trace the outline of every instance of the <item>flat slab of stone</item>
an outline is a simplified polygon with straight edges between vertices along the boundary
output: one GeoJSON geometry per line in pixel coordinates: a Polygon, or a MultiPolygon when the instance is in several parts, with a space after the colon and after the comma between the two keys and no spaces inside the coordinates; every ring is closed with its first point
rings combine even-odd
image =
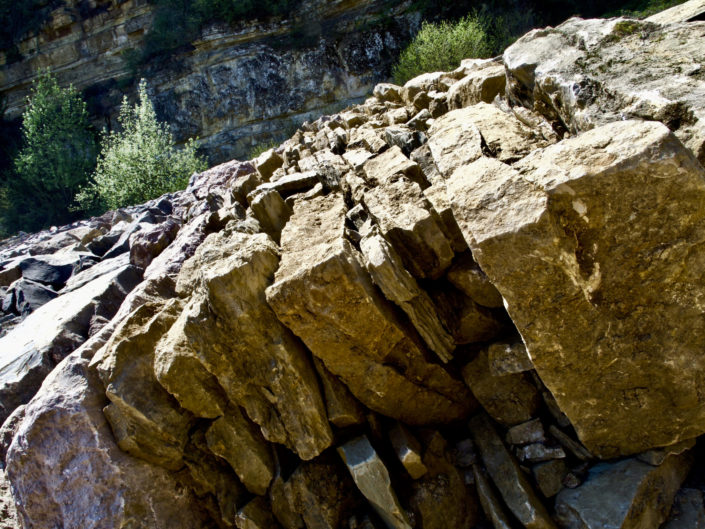
{"type": "Polygon", "coordinates": [[[483,158],[458,170],[447,184],[456,218],[479,264],[503,296],[508,311],[523,338],[536,370],[591,452],[602,458],[635,453],[699,435],[705,430],[705,397],[701,390],[705,377],[705,361],[701,353],[705,344],[705,291],[699,278],[705,257],[701,242],[705,237],[705,171],[692,155],[664,125],[654,122],[623,121],[603,126],[530,155],[511,168],[493,159],[483,158]]]}
{"type": "Polygon", "coordinates": [[[374,286],[362,262],[362,257],[345,238],[346,207],[342,196],[334,194],[297,203],[292,217],[282,233],[282,259],[274,283],[266,292],[267,300],[281,321],[291,329],[325,365],[330,372],[340,378],[360,401],[371,409],[409,424],[446,422],[465,416],[473,405],[473,400],[465,386],[432,360],[430,354],[396,317],[389,303],[374,286]]]}
{"type": "Polygon", "coordinates": [[[473,162],[482,156],[482,138],[478,129],[471,119],[472,111],[465,109],[457,109],[449,112],[436,120],[428,130],[429,139],[428,144],[432,155],[438,169],[445,178],[450,177],[454,170],[463,165],[473,162]]]}

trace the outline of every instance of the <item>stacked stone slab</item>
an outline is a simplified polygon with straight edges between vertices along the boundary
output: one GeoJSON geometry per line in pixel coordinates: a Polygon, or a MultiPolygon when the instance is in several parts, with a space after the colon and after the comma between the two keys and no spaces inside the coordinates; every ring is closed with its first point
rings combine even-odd
{"type": "MultiPolygon", "coordinates": [[[[705,431],[704,350],[705,179],[699,134],[705,82],[692,65],[701,58],[702,23],[663,25],[625,20],[573,21],[529,34],[507,50],[503,60],[466,60],[456,71],[425,74],[401,87],[383,83],[365,103],[303,125],[292,138],[250,162],[229,162],[193,177],[187,190],[139,207],[4,244],[0,277],[16,324],[20,281],[37,283],[57,294],[2,338],[0,355],[20,376],[0,398],[7,419],[0,430],[0,449],[23,528],[147,527],[327,529],[521,527],[531,529],[678,528],[704,517],[702,484],[693,471],[704,458],[696,438],[705,431]],[[681,71],[672,81],[645,68],[658,51],[663,72],[681,71]],[[138,278],[113,289],[115,279],[129,272],[138,278]],[[637,72],[617,60],[631,58],[645,70],[637,72]]],[[[3,495],[0,508],[12,510],[3,495]]]]}

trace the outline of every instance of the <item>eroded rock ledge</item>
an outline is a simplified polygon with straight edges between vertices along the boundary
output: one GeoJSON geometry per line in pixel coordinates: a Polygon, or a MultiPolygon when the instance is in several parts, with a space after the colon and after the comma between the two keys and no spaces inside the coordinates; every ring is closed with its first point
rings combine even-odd
{"type": "Polygon", "coordinates": [[[659,25],[655,22],[571,19],[559,27],[531,32],[508,49],[502,59],[465,61],[455,72],[425,74],[404,86],[378,85],[366,103],[304,125],[290,140],[250,162],[231,161],[193,177],[187,190],[132,208],[7,243],[2,250],[3,325],[0,400],[4,419],[0,444],[19,519],[25,528],[184,527],[319,529],[522,527],[566,529],[700,527],[705,516],[700,468],[705,458],[697,438],[705,432],[704,351],[705,173],[703,166],[704,22],[659,25]]]}

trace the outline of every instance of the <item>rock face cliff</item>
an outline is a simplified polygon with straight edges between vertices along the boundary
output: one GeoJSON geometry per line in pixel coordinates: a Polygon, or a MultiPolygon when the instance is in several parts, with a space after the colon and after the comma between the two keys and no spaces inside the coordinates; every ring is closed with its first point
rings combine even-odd
{"type": "Polygon", "coordinates": [[[136,90],[136,75],[147,78],[159,118],[170,123],[178,142],[197,136],[203,149],[214,163],[247,156],[254,146],[288,137],[303,121],[362,100],[375,84],[388,75],[392,62],[419,24],[419,16],[410,10],[409,1],[390,6],[381,0],[305,0],[289,19],[245,22],[234,28],[215,25],[205,28],[200,39],[170,55],[168,59],[156,58],[136,73],[127,58],[128,51],[142,49],[154,15],[153,8],[146,0],[69,0],[52,12],[49,20],[37,34],[29,36],[17,45],[24,60],[10,63],[0,52],[0,95],[4,100],[4,119],[15,119],[21,115],[38,69],[50,66],[62,86],[72,84],[87,94],[92,112],[103,120],[96,123],[100,127],[114,125],[123,93],[136,90]]]}
{"type": "Polygon", "coordinates": [[[193,176],[187,190],[71,225],[4,243],[0,279],[3,288],[0,387],[3,423],[0,434],[6,484],[5,523],[28,528],[383,528],[673,529],[701,527],[705,517],[701,435],[705,433],[703,280],[705,217],[703,22],[663,24],[622,19],[576,20],[526,34],[496,60],[466,60],[456,71],[425,74],[402,86],[381,83],[364,103],[304,124],[288,141],[250,161],[234,160],[193,176]]]}

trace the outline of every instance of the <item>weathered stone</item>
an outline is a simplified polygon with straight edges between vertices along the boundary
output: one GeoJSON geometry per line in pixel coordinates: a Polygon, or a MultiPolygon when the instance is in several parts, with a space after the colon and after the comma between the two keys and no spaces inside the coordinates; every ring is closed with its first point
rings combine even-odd
{"type": "Polygon", "coordinates": [[[642,453],[635,456],[641,461],[656,466],[660,465],[670,454],[679,455],[689,450],[695,446],[696,440],[694,439],[688,439],[669,446],[651,450],[642,453]]]}
{"type": "Polygon", "coordinates": [[[423,174],[419,166],[404,155],[402,151],[399,147],[395,146],[374,157],[367,161],[363,166],[363,170],[367,181],[370,185],[375,186],[392,182],[403,176],[425,188],[428,184],[425,181],[423,174]]]}
{"type": "Polygon", "coordinates": [[[6,313],[14,313],[26,316],[58,296],[56,291],[38,282],[22,278],[12,283],[3,297],[2,302],[2,310],[6,313]]]}
{"type": "Polygon", "coordinates": [[[475,396],[489,414],[496,420],[506,426],[516,425],[531,420],[538,411],[540,400],[538,392],[528,377],[523,374],[514,374],[502,376],[493,376],[489,369],[487,354],[487,349],[483,349],[478,352],[476,357],[463,368],[463,377],[475,396]]]}
{"type": "Polygon", "coordinates": [[[428,144],[434,160],[439,170],[444,177],[449,178],[455,169],[463,165],[473,162],[482,156],[482,138],[479,131],[468,114],[473,112],[466,109],[457,109],[449,112],[435,121],[428,130],[428,144]]]}
{"type": "Polygon", "coordinates": [[[168,471],[131,457],[118,449],[102,410],[106,403],[103,385],[80,355],[71,355],[47,379],[37,396],[30,402],[7,455],[7,472],[12,484],[23,526],[27,529],[45,529],[49,527],[62,527],[68,529],[98,529],[108,527],[142,526],[158,529],[190,529],[212,527],[193,495],[168,471]]]}
{"type": "Polygon", "coordinates": [[[582,461],[589,461],[595,458],[583,445],[566,434],[554,425],[549,426],[549,431],[552,437],[558,441],[564,448],[578,459],[582,461]]]}
{"type": "Polygon", "coordinates": [[[342,155],[343,159],[356,171],[361,170],[367,161],[375,155],[366,149],[359,148],[355,149],[348,150],[342,155]]]}
{"type": "Polygon", "coordinates": [[[237,513],[234,520],[235,524],[238,529],[280,529],[281,526],[278,524],[271,511],[271,506],[265,497],[256,497],[241,509],[237,513]]]}
{"type": "Polygon", "coordinates": [[[482,507],[486,517],[490,520],[495,529],[511,529],[512,525],[506,512],[501,502],[497,497],[488,480],[478,465],[474,463],[473,468],[474,480],[480,501],[482,507]]]}
{"type": "Polygon", "coordinates": [[[705,13],[705,2],[702,0],[691,0],[662,11],[650,16],[645,20],[660,24],[668,24],[698,20],[702,20],[702,17],[705,13]]]}
{"type": "Polygon", "coordinates": [[[403,424],[395,422],[389,433],[391,443],[399,460],[412,478],[417,479],[424,475],[428,470],[422,460],[422,448],[419,442],[403,424]]]}
{"type": "Polygon", "coordinates": [[[160,301],[142,305],[119,324],[105,345],[92,361],[106,388],[106,394],[110,402],[104,411],[121,449],[146,461],[174,470],[183,466],[182,457],[192,419],[191,414],[182,409],[157,381],[153,369],[154,350],[157,343],[178,316],[180,306],[176,299],[166,303],[160,301]]]}
{"type": "Polygon", "coordinates": [[[699,207],[705,197],[705,171],[665,126],[651,122],[625,121],[607,125],[539,151],[518,163],[516,171],[494,160],[482,159],[457,171],[448,185],[454,212],[479,264],[501,293],[540,376],[573,424],[587,449],[601,457],[629,454],[701,434],[705,410],[698,393],[705,367],[700,365],[701,322],[699,307],[701,293],[695,276],[701,256],[695,249],[705,225],[705,212],[699,207]],[[674,333],[686,337],[674,346],[674,333]],[[541,296],[526,296],[526,291],[541,292],[541,296]]]}
{"type": "Polygon", "coordinates": [[[384,463],[379,457],[367,438],[363,436],[347,442],[338,448],[338,452],[348,468],[358,488],[390,529],[411,529],[410,523],[392,487],[388,471],[384,463]]]}
{"type": "Polygon", "coordinates": [[[406,314],[429,348],[436,353],[444,363],[451,359],[455,345],[451,336],[442,325],[432,301],[426,292],[419,287],[416,281],[403,266],[401,258],[379,233],[375,231],[361,238],[360,248],[365,260],[366,266],[373,280],[381,289],[385,296],[399,306],[406,314]]]}
{"type": "Polygon", "coordinates": [[[402,87],[389,83],[380,83],[375,86],[373,92],[374,97],[375,97],[381,101],[400,102],[402,101],[400,93],[402,87]]]}
{"type": "Polygon", "coordinates": [[[555,459],[562,459],[566,457],[566,455],[562,448],[547,446],[542,443],[533,443],[520,447],[515,450],[517,457],[521,462],[531,462],[533,463],[547,461],[555,459]]]}
{"type": "Polygon", "coordinates": [[[539,443],[545,441],[545,436],[543,426],[540,419],[535,419],[513,426],[507,432],[506,440],[510,444],[520,445],[534,443],[539,443]]]}
{"type": "Polygon", "coordinates": [[[428,130],[428,122],[432,117],[430,113],[427,109],[423,109],[413,116],[407,123],[410,128],[422,131],[428,130]]]}
{"type": "Polygon", "coordinates": [[[337,427],[342,428],[365,422],[365,416],[364,409],[361,405],[352,395],[347,387],[336,377],[328,371],[323,363],[320,359],[313,357],[314,365],[319,375],[326,405],[326,409],[329,421],[337,427]]]}
{"type": "Polygon", "coordinates": [[[369,213],[379,226],[381,234],[390,242],[411,274],[418,278],[439,278],[451,263],[454,253],[441,227],[442,221],[426,198],[418,184],[401,177],[396,181],[385,183],[364,193],[364,203],[369,213]]]}
{"type": "Polygon", "coordinates": [[[530,371],[534,369],[533,364],[523,343],[519,342],[507,343],[500,342],[491,344],[488,348],[488,354],[489,366],[491,373],[495,376],[501,376],[509,374],[515,374],[530,371]]]}
{"type": "Polygon", "coordinates": [[[264,232],[270,235],[275,241],[279,241],[281,231],[286,223],[291,214],[291,209],[285,202],[280,194],[275,189],[261,190],[258,189],[248,196],[252,212],[259,222],[264,232]]]}
{"type": "Polygon", "coordinates": [[[29,401],[38,389],[43,379],[56,364],[86,340],[92,317],[97,313],[111,318],[127,294],[141,279],[137,269],[128,265],[93,281],[74,291],[51,300],[31,314],[11,331],[0,339],[0,420],[4,421],[14,408],[29,401]]]}
{"type": "Polygon", "coordinates": [[[178,232],[180,227],[178,223],[171,219],[167,219],[166,221],[151,228],[137,233],[131,238],[130,243],[129,257],[130,263],[143,269],[147,268],[154,258],[160,254],[174,239],[178,232]]]}
{"type": "Polygon", "coordinates": [[[703,499],[703,491],[689,488],[683,488],[677,493],[670,513],[665,523],[660,527],[663,529],[705,529],[705,505],[703,499]]]}
{"type": "Polygon", "coordinates": [[[669,456],[662,465],[655,467],[631,458],[614,463],[601,463],[591,468],[588,479],[580,486],[574,489],[565,489],[556,496],[556,513],[562,527],[566,529],[624,529],[632,527],[642,529],[656,529],[667,517],[675,495],[689,470],[692,459],[689,454],[669,456]]]}
{"type": "MultiPolygon", "coordinates": [[[[315,372],[305,348],[278,320],[265,301],[264,290],[271,282],[279,260],[277,247],[266,234],[241,233],[234,224],[222,232],[210,235],[192,258],[184,264],[177,283],[177,289],[182,292],[195,288],[195,294],[169,333],[170,338],[157,347],[160,378],[170,392],[180,400],[191,392],[189,388],[194,382],[185,379],[178,366],[169,367],[181,356],[192,354],[218,382],[228,399],[244,408],[250,419],[260,427],[266,440],[287,445],[303,459],[312,459],[331,444],[332,437],[315,372]],[[179,348],[173,356],[171,344],[187,344],[188,348],[179,348]]],[[[208,390],[213,385],[203,385],[203,396],[207,393],[216,397],[209,399],[211,408],[206,416],[217,409],[218,395],[208,390]]]]}
{"type": "Polygon", "coordinates": [[[333,374],[339,377],[359,400],[369,408],[411,424],[444,422],[465,416],[473,404],[462,384],[454,379],[438,365],[429,362],[426,353],[393,314],[388,304],[374,287],[361,262],[361,257],[344,238],[346,209],[342,195],[334,194],[297,203],[292,217],[282,233],[282,259],[273,285],[267,289],[267,300],[281,321],[296,333],[333,374]]]}
{"type": "MultiPolygon", "coordinates": [[[[73,252],[65,256],[46,256],[28,257],[22,260],[19,265],[23,278],[45,284],[51,286],[57,290],[62,288],[74,272],[74,267],[79,266],[84,257],[88,254],[81,255],[73,252]]],[[[94,259],[93,255],[90,260],[94,259]]]]}
{"type": "Polygon", "coordinates": [[[22,260],[14,260],[3,265],[2,270],[0,270],[0,286],[8,286],[22,276],[21,270],[19,264],[22,260]]]}
{"type": "MultiPolygon", "coordinates": [[[[501,295],[494,285],[489,280],[486,275],[475,261],[470,253],[467,253],[458,257],[448,271],[447,276],[448,280],[456,287],[478,304],[490,308],[497,308],[503,306],[503,300],[501,295]]],[[[449,200],[448,207],[451,208],[449,200]]]]}
{"type": "Polygon", "coordinates": [[[497,434],[489,419],[484,415],[477,415],[470,422],[470,429],[483,461],[488,472],[508,507],[520,522],[528,529],[540,528],[555,529],[555,525],[513,457],[506,448],[497,434]]]}
{"type": "Polygon", "coordinates": [[[344,176],[349,171],[350,167],[343,158],[329,149],[321,150],[313,155],[300,161],[299,164],[301,171],[311,171],[315,172],[320,182],[327,191],[339,189],[344,176]]]}
{"type": "Polygon", "coordinates": [[[447,90],[447,86],[444,84],[443,79],[447,74],[444,72],[429,72],[418,75],[406,82],[401,91],[402,98],[407,105],[412,105],[418,94],[422,92],[429,92],[432,90],[447,90]]]}
{"type": "Polygon", "coordinates": [[[387,147],[387,145],[382,136],[381,132],[374,130],[368,125],[356,129],[351,132],[348,147],[349,149],[362,148],[372,153],[377,154],[387,147]]]}
{"type": "Polygon", "coordinates": [[[256,427],[246,419],[237,407],[231,407],[226,410],[224,415],[215,420],[210,426],[205,434],[208,447],[214,454],[220,456],[228,462],[248,490],[253,493],[264,496],[273,477],[274,472],[273,461],[269,446],[256,427]]]}
{"type": "Polygon", "coordinates": [[[503,96],[506,84],[504,66],[501,62],[494,59],[476,59],[474,60],[465,60],[459,69],[463,69],[464,77],[451,86],[448,92],[448,104],[451,109],[457,109],[474,105],[480,102],[491,103],[497,95],[503,96]]]}
{"type": "MultiPolygon", "coordinates": [[[[440,175],[434,180],[432,185],[424,190],[424,194],[431,204],[433,209],[438,213],[442,223],[441,227],[454,252],[459,253],[465,252],[468,248],[467,244],[461,232],[453,215],[450,201],[448,200],[445,182],[440,175]]],[[[424,171],[428,176],[427,167],[423,165],[424,171]]],[[[431,159],[430,163],[433,164],[436,172],[435,166],[431,159]]]]}
{"type": "Polygon", "coordinates": [[[558,494],[563,487],[563,480],[568,471],[565,463],[563,459],[556,459],[536,464],[531,467],[532,474],[539,490],[544,497],[550,498],[558,494]]]}
{"type": "Polygon", "coordinates": [[[475,463],[477,458],[474,445],[471,439],[467,438],[460,441],[455,445],[452,452],[453,460],[453,464],[461,468],[469,468],[475,463]]]}
{"type": "Polygon", "coordinates": [[[502,57],[507,69],[508,97],[549,117],[558,128],[567,127],[571,133],[579,133],[610,122],[635,118],[660,121],[668,125],[702,163],[705,159],[705,129],[703,125],[705,82],[699,72],[705,57],[700,42],[705,32],[702,24],[659,25],[652,22],[625,19],[587,20],[572,18],[554,29],[530,32],[507,49],[502,57]]]}
{"type": "Polygon", "coordinates": [[[500,315],[485,307],[479,305],[447,283],[442,282],[430,288],[430,293],[438,310],[442,321],[451,334],[456,344],[464,344],[490,341],[498,336],[504,330],[500,315]]]}
{"type": "Polygon", "coordinates": [[[283,158],[273,149],[269,149],[263,153],[254,161],[256,169],[260,176],[263,182],[268,182],[274,171],[283,165],[283,158]]]}
{"type": "Polygon", "coordinates": [[[308,191],[320,181],[315,171],[308,171],[310,172],[288,174],[276,180],[261,185],[256,188],[258,192],[271,189],[276,190],[284,199],[294,194],[308,191]]]}

